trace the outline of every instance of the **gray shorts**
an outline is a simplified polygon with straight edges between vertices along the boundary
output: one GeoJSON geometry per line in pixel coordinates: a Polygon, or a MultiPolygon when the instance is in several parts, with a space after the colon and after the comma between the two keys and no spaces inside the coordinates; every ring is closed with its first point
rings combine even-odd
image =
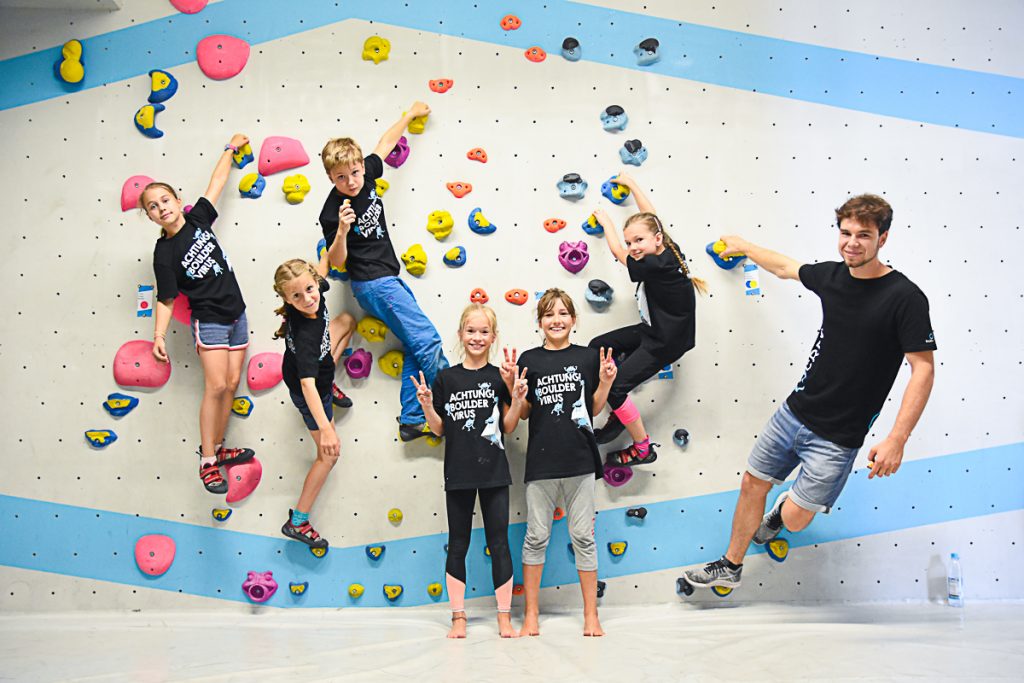
{"type": "Polygon", "coordinates": [[[575,556],[576,569],[580,571],[596,571],[598,566],[595,539],[595,478],[592,473],[578,476],[527,482],[526,495],[528,520],[522,555],[522,564],[527,565],[541,565],[545,563],[546,549],[550,539],[554,511],[559,499],[564,500],[569,532],[575,556]]]}

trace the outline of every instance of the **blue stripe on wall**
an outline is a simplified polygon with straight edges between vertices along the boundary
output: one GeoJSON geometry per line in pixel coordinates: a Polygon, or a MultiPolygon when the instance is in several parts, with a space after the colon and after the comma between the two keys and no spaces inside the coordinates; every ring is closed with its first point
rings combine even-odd
{"type": "MultiPolygon", "coordinates": [[[[425,590],[430,582],[443,582],[446,536],[441,534],[391,541],[380,561],[369,560],[362,547],[334,547],[324,559],[316,559],[298,542],[182,523],[0,495],[0,565],[243,602],[241,585],[249,570],[272,571],[282,587],[268,604],[279,607],[309,607],[419,605],[446,598],[430,598],[425,590]],[[134,543],[138,537],[152,532],[173,536],[178,547],[175,562],[165,575],[153,578],[139,572],[134,561],[134,543]],[[387,603],[381,590],[384,583],[401,583],[406,591],[396,603],[387,603]],[[287,590],[288,581],[311,583],[305,596],[295,599],[287,590]],[[367,592],[358,601],[347,597],[347,586],[355,581],[364,585],[367,592]]],[[[868,481],[865,469],[853,473],[835,514],[818,517],[807,531],[789,538],[793,548],[1015,510],[1024,509],[1024,442],[904,463],[897,477],[868,481]]],[[[737,490],[646,505],[649,513],[643,522],[625,516],[623,508],[602,511],[598,517],[599,577],[609,578],[698,564],[717,558],[726,547],[737,490]],[[630,544],[622,557],[611,557],[606,543],[621,540],[630,544]]],[[[555,522],[542,584],[548,586],[576,583],[577,577],[569,550],[566,522],[555,522]]],[[[467,597],[492,595],[489,560],[484,555],[484,531],[474,530],[468,561],[467,597]]],[[[513,525],[509,533],[517,580],[521,575],[519,556],[526,525],[513,525]]]]}
{"type": "MultiPolygon", "coordinates": [[[[1024,89],[1022,79],[906,61],[753,35],[559,0],[530,0],[513,4],[524,25],[518,31],[504,32],[498,22],[513,3],[463,0],[380,0],[362,3],[298,1],[284,5],[276,0],[223,0],[194,15],[178,14],[84,40],[86,75],[84,89],[145,74],[152,68],[168,68],[194,61],[194,47],[203,36],[223,32],[259,44],[353,18],[521,48],[539,45],[549,53],[549,59],[559,59],[561,40],[570,34],[580,40],[585,59],[593,62],[864,112],[1015,137],[1024,137],[1024,89]],[[648,67],[637,67],[631,48],[647,36],[659,38],[664,56],[660,62],[648,67]]],[[[52,76],[53,62],[59,58],[59,47],[0,61],[0,110],[64,95],[63,85],[52,76]]]]}

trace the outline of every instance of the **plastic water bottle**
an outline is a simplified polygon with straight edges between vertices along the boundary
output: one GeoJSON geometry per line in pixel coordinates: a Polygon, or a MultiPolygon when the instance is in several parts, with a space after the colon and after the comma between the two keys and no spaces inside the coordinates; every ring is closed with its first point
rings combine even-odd
{"type": "Polygon", "coordinates": [[[963,602],[962,587],[963,589],[962,571],[959,559],[958,553],[951,553],[947,578],[948,596],[948,605],[955,607],[963,607],[963,602]]]}

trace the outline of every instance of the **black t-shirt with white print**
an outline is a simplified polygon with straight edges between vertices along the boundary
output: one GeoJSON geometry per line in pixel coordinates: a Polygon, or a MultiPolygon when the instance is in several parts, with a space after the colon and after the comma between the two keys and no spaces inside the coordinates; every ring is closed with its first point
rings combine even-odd
{"type": "Polygon", "coordinates": [[[648,326],[640,329],[647,331],[649,349],[669,363],[695,347],[695,296],[693,284],[671,249],[665,248],[661,254],[650,254],[639,260],[627,255],[626,264],[631,281],[639,283],[636,293],[642,321],[648,326]]]}
{"type": "Polygon", "coordinates": [[[922,291],[902,273],[894,270],[879,278],[866,279],[854,278],[842,261],[802,265],[799,272],[801,282],[821,299],[823,320],[802,377],[787,401],[794,414],[814,433],[841,446],[859,448],[882,407],[894,382],[906,353],[933,350],[937,348],[930,320],[928,300],[922,291]]]}
{"type": "Polygon", "coordinates": [[[174,299],[181,292],[189,298],[193,317],[200,322],[234,323],[246,309],[232,266],[211,227],[218,214],[212,204],[204,197],[200,197],[185,217],[185,224],[172,238],[164,236],[157,240],[153,261],[157,287],[157,299],[163,301],[174,299]]]}
{"type": "MultiPolygon", "coordinates": [[[[352,280],[367,281],[387,276],[397,276],[401,270],[388,232],[382,199],[377,193],[375,181],[383,175],[383,162],[377,154],[371,154],[364,159],[364,185],[356,197],[349,198],[357,219],[348,232],[346,269],[352,280]]],[[[333,186],[324,203],[319,219],[328,248],[333,243],[339,227],[338,214],[345,197],[333,186]]]]}
{"type": "Polygon", "coordinates": [[[432,387],[434,408],[443,421],[445,442],[444,478],[446,491],[465,489],[477,489],[511,485],[511,477],[503,442],[501,406],[511,404],[510,396],[497,368],[490,364],[476,370],[467,369],[462,365],[451,366],[439,372],[432,387]]]}
{"type": "Polygon", "coordinates": [[[328,313],[326,305],[326,299],[323,295],[331,286],[324,280],[320,285],[321,298],[319,307],[315,318],[308,318],[287,303],[286,349],[283,358],[282,371],[284,382],[291,392],[302,396],[301,378],[316,378],[317,393],[322,397],[330,394],[335,372],[335,365],[331,350],[328,313]]]}
{"type": "Polygon", "coordinates": [[[598,479],[603,473],[603,466],[593,430],[593,395],[600,381],[600,358],[597,350],[572,344],[565,349],[551,350],[540,347],[528,350],[519,357],[518,366],[527,368],[528,393],[526,398],[531,405],[525,477],[526,482],[592,474],[598,479]]]}

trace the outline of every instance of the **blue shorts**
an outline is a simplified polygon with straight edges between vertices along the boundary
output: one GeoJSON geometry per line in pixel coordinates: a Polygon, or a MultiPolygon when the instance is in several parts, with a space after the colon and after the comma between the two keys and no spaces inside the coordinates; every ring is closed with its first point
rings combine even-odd
{"type": "MultiPolygon", "coordinates": [[[[299,411],[307,428],[311,431],[318,431],[320,428],[310,410],[303,394],[297,394],[289,390],[290,398],[299,411]]],[[[333,422],[333,405],[331,393],[329,391],[325,396],[321,396],[323,404],[324,411],[328,420],[333,422]]]]}
{"type": "Polygon", "coordinates": [[[838,498],[852,469],[859,448],[850,448],[838,445],[815,434],[794,415],[787,403],[783,402],[758,437],[748,459],[748,472],[759,479],[780,485],[798,465],[802,465],[790,492],[790,499],[800,507],[810,511],[828,513],[838,498]]]}
{"type": "Polygon", "coordinates": [[[202,322],[192,317],[191,328],[197,349],[210,350],[224,349],[231,351],[246,349],[249,344],[249,332],[246,315],[244,311],[234,323],[202,322]]]}

